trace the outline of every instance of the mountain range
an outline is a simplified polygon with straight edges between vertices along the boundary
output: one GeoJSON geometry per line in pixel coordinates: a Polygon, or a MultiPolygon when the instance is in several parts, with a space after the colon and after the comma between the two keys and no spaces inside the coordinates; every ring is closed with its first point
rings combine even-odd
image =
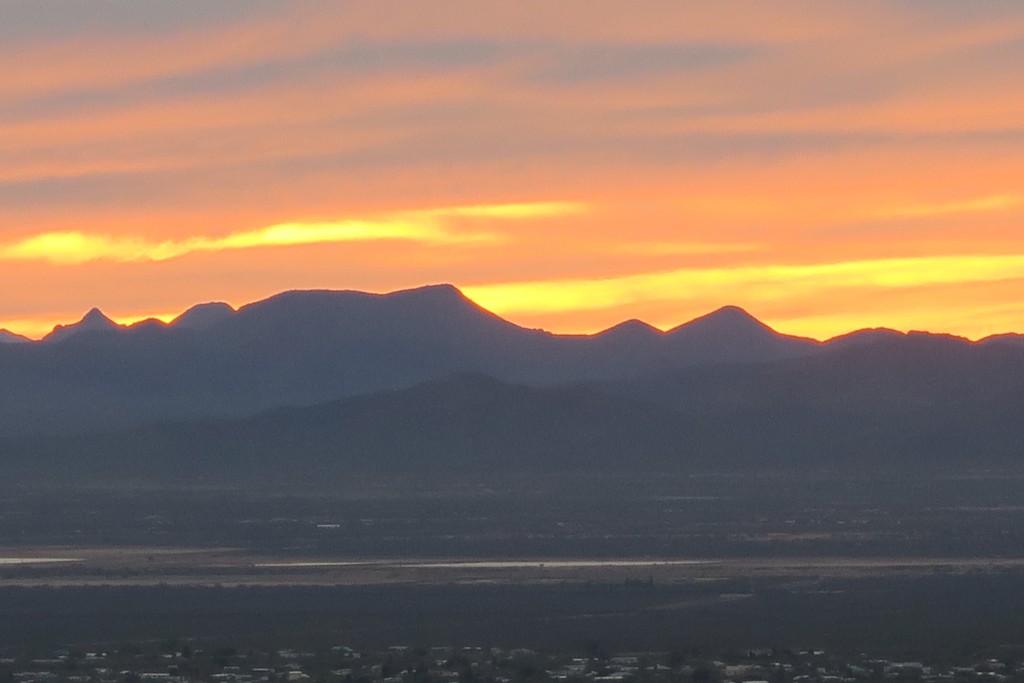
{"type": "Polygon", "coordinates": [[[1024,338],[1005,334],[974,342],[946,335],[868,329],[823,342],[779,334],[741,309],[729,306],[664,332],[633,319],[594,335],[559,335],[515,325],[477,306],[452,286],[439,285],[381,295],[347,291],[287,292],[237,309],[216,302],[193,307],[169,324],[153,320],[121,327],[94,308],[78,323],[60,326],[41,341],[0,343],[0,431],[8,465],[59,463],[61,468],[178,474],[226,469],[270,472],[452,467],[462,469],[760,467],[884,463],[922,464],[966,459],[1000,463],[1019,456],[1024,436],[1024,338]]]}
{"type": "Polygon", "coordinates": [[[276,407],[306,405],[388,389],[399,389],[456,373],[477,372],[510,382],[532,384],[605,380],[705,363],[771,360],[805,354],[819,346],[815,341],[778,335],[738,308],[725,308],[664,333],[634,320],[592,336],[565,336],[519,327],[478,307],[454,288],[446,284],[380,295],[343,291],[287,292],[234,310],[223,304],[205,304],[191,308],[170,324],[150,320],[123,328],[94,308],[79,322],[58,327],[40,342],[0,346],[0,429],[11,433],[101,430],[170,419],[242,415],[276,407]]]}

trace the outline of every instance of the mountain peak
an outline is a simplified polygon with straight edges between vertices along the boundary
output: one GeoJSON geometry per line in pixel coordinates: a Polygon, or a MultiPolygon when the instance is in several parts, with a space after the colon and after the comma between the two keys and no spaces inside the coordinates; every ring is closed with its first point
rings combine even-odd
{"type": "Polygon", "coordinates": [[[990,345],[1006,345],[1024,347],[1024,334],[1014,333],[993,334],[978,341],[979,344],[990,345]]]}
{"type": "Polygon", "coordinates": [[[78,324],[87,327],[116,327],[116,324],[109,318],[96,306],[89,310],[78,324]]]}
{"type": "Polygon", "coordinates": [[[404,292],[410,292],[433,293],[446,296],[455,296],[463,299],[463,293],[456,287],[449,283],[435,283],[393,292],[396,294],[400,294],[404,292]]]}
{"type": "Polygon", "coordinates": [[[453,284],[442,283],[395,291],[384,295],[384,296],[397,299],[406,298],[413,298],[433,302],[451,303],[453,302],[462,303],[471,301],[453,284]]]}
{"type": "Polygon", "coordinates": [[[32,341],[31,340],[23,336],[16,334],[5,329],[0,329],[0,344],[18,344],[32,341]]]}
{"type": "Polygon", "coordinates": [[[209,302],[192,306],[172,321],[171,326],[183,329],[205,329],[225,319],[229,318],[235,314],[235,309],[225,302],[209,302]]]}
{"type": "Polygon", "coordinates": [[[454,302],[470,302],[459,289],[449,284],[435,284],[384,293],[376,293],[354,290],[300,289],[283,291],[268,298],[242,306],[238,311],[250,311],[254,309],[282,306],[292,306],[298,303],[316,302],[320,304],[333,304],[357,301],[365,303],[379,300],[398,301],[404,300],[449,303],[454,302]]]}
{"type": "Polygon", "coordinates": [[[626,339],[658,337],[664,334],[662,331],[641,320],[635,319],[630,319],[615,325],[596,334],[594,338],[611,339],[626,339]]]}
{"type": "Polygon", "coordinates": [[[741,332],[746,333],[754,332],[775,334],[773,330],[742,308],[734,305],[727,305],[701,316],[670,330],[668,334],[705,330],[709,332],[728,334],[741,332]]]}
{"type": "Polygon", "coordinates": [[[852,347],[880,343],[904,337],[905,333],[889,328],[875,327],[857,330],[828,339],[825,344],[834,349],[852,347]]]}
{"type": "Polygon", "coordinates": [[[725,305],[704,316],[706,318],[714,318],[740,320],[752,321],[758,324],[762,324],[760,321],[744,309],[738,306],[732,305],[725,305]]]}
{"type": "Polygon", "coordinates": [[[450,284],[434,284],[420,287],[392,292],[381,296],[391,304],[408,315],[444,316],[462,320],[475,319],[479,321],[485,320],[489,323],[500,322],[503,326],[513,327],[517,326],[482,307],[464,295],[462,291],[450,284]]]}
{"type": "Polygon", "coordinates": [[[780,334],[738,306],[725,306],[670,330],[666,335],[678,353],[687,355],[693,362],[758,362],[798,356],[813,352],[819,347],[820,343],[814,340],[780,334]]]}
{"type": "Polygon", "coordinates": [[[123,328],[109,318],[98,308],[94,307],[87,312],[81,320],[76,323],[65,325],[57,325],[50,334],[44,337],[44,341],[60,341],[83,332],[97,332],[118,330],[123,328]]]}

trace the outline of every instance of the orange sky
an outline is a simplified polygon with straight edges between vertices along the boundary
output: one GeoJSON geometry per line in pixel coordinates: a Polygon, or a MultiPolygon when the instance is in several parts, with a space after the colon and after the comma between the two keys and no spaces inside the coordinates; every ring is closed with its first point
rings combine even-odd
{"type": "Polygon", "coordinates": [[[521,324],[561,332],[596,331],[633,316],[667,328],[726,304],[740,305],[781,331],[824,338],[868,325],[946,331],[974,338],[1024,327],[1024,5],[937,0],[877,2],[547,2],[427,1],[162,3],[0,0],[0,327],[35,337],[97,305],[117,320],[174,316],[196,301],[223,300],[236,306],[290,288],[328,288],[384,291],[449,281],[487,308],[521,324]]]}

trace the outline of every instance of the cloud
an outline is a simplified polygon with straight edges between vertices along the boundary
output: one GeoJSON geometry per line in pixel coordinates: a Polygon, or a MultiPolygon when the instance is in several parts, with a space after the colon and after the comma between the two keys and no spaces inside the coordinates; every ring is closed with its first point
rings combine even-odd
{"type": "Polygon", "coordinates": [[[42,233],[0,246],[0,261],[46,261],[54,264],[69,265],[98,261],[131,262],[168,260],[196,252],[210,252],[253,248],[310,244],[396,240],[451,246],[500,242],[507,238],[496,232],[470,232],[454,230],[450,224],[452,218],[507,220],[558,216],[586,210],[583,205],[570,202],[522,203],[460,206],[398,213],[379,217],[328,222],[294,222],[277,224],[250,231],[242,231],[220,237],[198,236],[182,239],[158,241],[139,236],[105,236],[72,231],[42,233]]]}
{"type": "Polygon", "coordinates": [[[438,216],[480,218],[519,219],[550,217],[582,213],[588,210],[588,206],[584,203],[559,201],[555,202],[515,203],[474,205],[445,208],[416,213],[438,216]]]}
{"type": "Polygon", "coordinates": [[[201,65],[162,75],[138,74],[135,78],[102,85],[68,86],[8,102],[0,98],[0,112],[7,121],[30,121],[84,116],[96,112],[115,111],[149,102],[162,103],[191,99],[224,99],[273,88],[284,88],[293,83],[308,83],[328,77],[347,84],[372,77],[413,78],[429,73],[446,74],[459,69],[495,63],[505,50],[515,49],[490,42],[463,40],[432,43],[376,43],[355,42],[341,46],[329,46],[312,53],[269,55],[264,59],[201,65]]]}
{"type": "Polygon", "coordinates": [[[274,6],[270,0],[250,0],[245,3],[214,3],[197,0],[178,0],[174,2],[137,2],[130,0],[105,0],[99,3],[66,2],[62,0],[34,0],[30,2],[15,0],[0,0],[0,11],[4,20],[0,25],[0,39],[13,41],[45,38],[50,39],[92,31],[106,31],[109,35],[130,31],[134,32],[153,33],[180,30],[198,25],[223,26],[274,6]]]}
{"type": "Polygon", "coordinates": [[[1024,204],[1024,198],[1016,195],[992,195],[984,197],[964,200],[941,202],[907,204],[883,208],[876,213],[875,217],[886,218],[919,218],[968,213],[1003,211],[1015,208],[1024,204]]]}
{"type": "Polygon", "coordinates": [[[594,43],[582,45],[565,44],[548,46],[549,62],[536,71],[533,78],[539,83],[563,85],[582,85],[600,81],[625,82],[638,78],[646,79],[669,76],[682,72],[730,64],[755,57],[762,53],[764,48],[748,44],[684,43],[676,43],[636,44],[594,43]]]}
{"type": "Polygon", "coordinates": [[[877,296],[880,290],[957,283],[986,282],[1024,278],[1024,254],[1001,255],[932,256],[796,265],[763,265],[713,268],[690,268],[605,278],[514,282],[461,287],[464,293],[483,307],[501,315],[540,314],[603,309],[649,302],[707,298],[707,292],[714,292],[715,300],[748,303],[758,301],[781,301],[838,288],[862,288],[877,296]]]}
{"type": "Polygon", "coordinates": [[[756,252],[764,248],[763,244],[751,242],[686,242],[664,241],[638,241],[611,245],[608,250],[614,253],[626,255],[651,256],[732,254],[756,252]]]}

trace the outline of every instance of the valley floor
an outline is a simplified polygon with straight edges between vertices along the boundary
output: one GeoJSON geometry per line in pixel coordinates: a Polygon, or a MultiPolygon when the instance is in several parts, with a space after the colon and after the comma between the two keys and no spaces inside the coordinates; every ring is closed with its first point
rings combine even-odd
{"type": "Polygon", "coordinates": [[[823,649],[901,657],[937,658],[999,652],[1024,644],[1024,489],[1020,475],[1006,472],[962,472],[888,477],[842,475],[637,477],[609,476],[396,482],[326,482],[320,487],[216,485],[154,488],[138,482],[65,486],[5,484],[0,520],[0,648],[181,639],[296,647],[345,643],[360,647],[476,645],[577,653],[596,643],[611,650],[714,653],[731,648],[823,649]]]}

